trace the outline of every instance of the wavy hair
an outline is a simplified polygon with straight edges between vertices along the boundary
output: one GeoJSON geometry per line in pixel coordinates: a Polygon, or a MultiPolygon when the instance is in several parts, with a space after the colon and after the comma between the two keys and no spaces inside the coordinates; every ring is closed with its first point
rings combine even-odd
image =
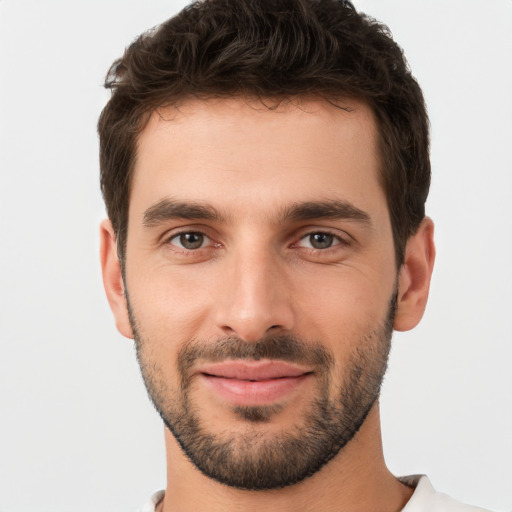
{"type": "Polygon", "coordinates": [[[138,37],[112,65],[104,83],[112,94],[99,119],[98,128],[100,143],[100,182],[108,214],[115,230],[121,263],[125,256],[130,190],[138,137],[155,109],[193,98],[229,97],[238,95],[260,98],[265,105],[300,96],[318,96],[334,103],[340,98],[347,97],[360,99],[372,108],[378,124],[381,182],[386,194],[393,232],[397,265],[402,263],[408,238],[415,233],[425,214],[424,207],[430,185],[429,124],[421,89],[412,75],[401,49],[393,40],[387,27],[364,14],[357,12],[350,2],[337,0],[203,0],[192,4],[164,23],[138,37]]]}

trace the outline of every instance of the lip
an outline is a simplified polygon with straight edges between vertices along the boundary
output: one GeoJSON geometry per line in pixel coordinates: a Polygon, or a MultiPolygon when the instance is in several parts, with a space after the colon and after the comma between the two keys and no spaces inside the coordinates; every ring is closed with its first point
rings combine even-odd
{"type": "Polygon", "coordinates": [[[282,361],[262,360],[258,361],[252,360],[228,360],[220,362],[202,365],[196,370],[201,373],[216,377],[254,381],[258,381],[290,377],[297,377],[306,373],[310,373],[312,371],[303,367],[282,361]]]}
{"type": "Polygon", "coordinates": [[[285,399],[312,377],[312,372],[308,369],[287,362],[265,360],[267,361],[227,361],[199,366],[197,370],[202,382],[217,395],[235,405],[251,406],[270,404],[285,399]]]}

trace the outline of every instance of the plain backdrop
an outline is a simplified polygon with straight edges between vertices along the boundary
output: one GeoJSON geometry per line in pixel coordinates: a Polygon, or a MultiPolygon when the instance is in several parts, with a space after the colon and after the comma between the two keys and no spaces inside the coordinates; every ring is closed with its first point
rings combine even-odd
{"type": "MultiPolygon", "coordinates": [[[[87,0],[0,0],[0,512],[134,511],[165,482],[163,431],[160,420],[148,402],[135,360],[132,342],[117,334],[102,288],[98,258],[98,225],[104,214],[98,183],[96,120],[109,95],[101,87],[107,68],[137,34],[171,16],[185,4],[180,0],[87,0]]],[[[512,511],[512,332],[512,219],[510,198],[512,193],[512,0],[356,0],[357,7],[389,25],[423,88],[431,116],[433,180],[427,211],[436,222],[438,255],[429,306],[422,324],[412,332],[396,335],[382,397],[383,433],[387,461],[394,474],[428,473],[435,487],[461,500],[501,511],[512,511]]]]}

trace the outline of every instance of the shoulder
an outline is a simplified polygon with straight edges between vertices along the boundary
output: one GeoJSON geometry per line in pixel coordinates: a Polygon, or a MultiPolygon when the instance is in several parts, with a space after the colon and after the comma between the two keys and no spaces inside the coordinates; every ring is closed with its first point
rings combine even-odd
{"type": "Polygon", "coordinates": [[[407,504],[402,510],[402,512],[490,512],[486,510],[478,507],[468,505],[461,503],[442,493],[436,492],[427,477],[423,475],[413,475],[415,476],[401,477],[400,480],[405,484],[415,488],[413,495],[407,504]]]}

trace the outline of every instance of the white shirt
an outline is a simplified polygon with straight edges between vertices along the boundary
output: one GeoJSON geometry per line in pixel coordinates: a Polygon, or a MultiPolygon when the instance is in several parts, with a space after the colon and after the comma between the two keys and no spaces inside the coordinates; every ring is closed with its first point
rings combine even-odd
{"type": "Polygon", "coordinates": [[[404,483],[416,489],[410,499],[402,510],[402,512],[488,512],[487,510],[472,506],[463,504],[453,499],[445,494],[436,492],[426,475],[415,475],[399,478],[404,483]]]}
{"type": "MultiPolygon", "coordinates": [[[[415,475],[413,476],[401,477],[400,480],[407,485],[415,488],[414,493],[406,505],[401,512],[489,512],[484,509],[463,504],[442,493],[436,492],[432,486],[427,476],[421,475],[415,475]]],[[[155,512],[157,504],[164,498],[164,491],[159,491],[152,495],[149,501],[141,508],[139,512],[155,512]]]]}

